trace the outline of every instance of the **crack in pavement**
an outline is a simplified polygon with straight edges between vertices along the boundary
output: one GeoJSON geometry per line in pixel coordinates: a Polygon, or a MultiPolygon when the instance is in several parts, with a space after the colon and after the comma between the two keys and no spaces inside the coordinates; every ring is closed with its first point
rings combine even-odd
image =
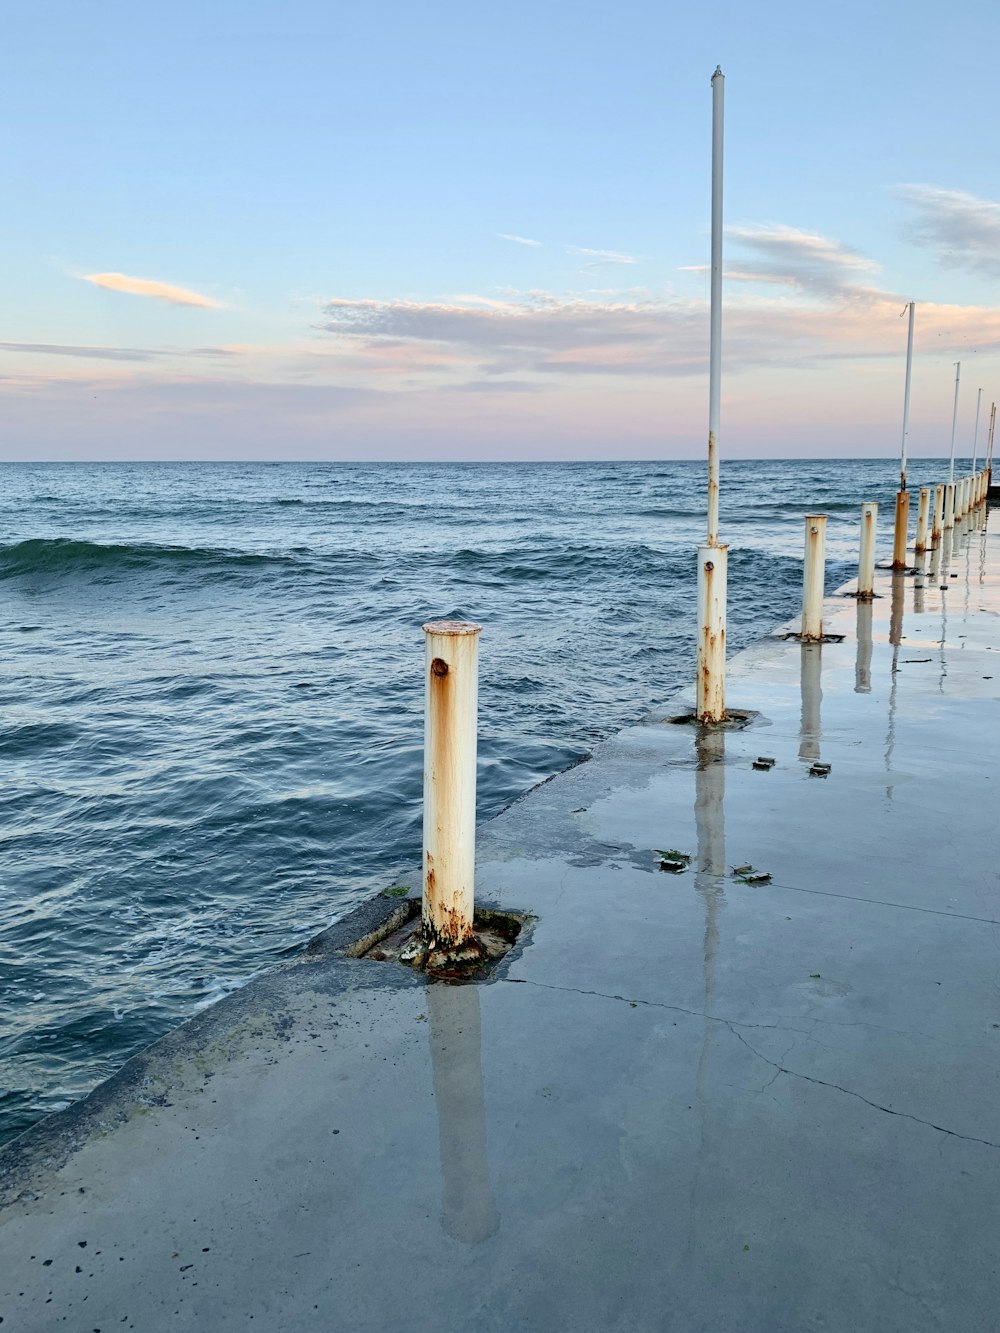
{"type": "MultiPolygon", "coordinates": [[[[650,1007],[684,1014],[724,1026],[755,1056],[777,1071],[765,1087],[770,1087],[780,1074],[800,1079],[854,1097],[873,1109],[886,1114],[907,1119],[948,1136],[1000,1150],[1000,1143],[957,1132],[907,1112],[900,1111],[870,1100],[860,1093],[842,1086],[789,1068],[767,1057],[748,1042],[737,1028],[794,1032],[809,1039],[812,1035],[809,1031],[784,1024],[766,1024],[750,1023],[662,1002],[641,999],[635,1000],[617,994],[564,986],[519,978],[517,984],[526,984],[546,989],[622,1002],[635,1007],[650,1007]]],[[[819,1020],[806,1019],[815,1024],[819,1020]]]]}
{"type": "Polygon", "coordinates": [[[1000,1144],[974,1136],[959,1133],[907,1112],[899,1111],[870,1100],[860,1093],[837,1084],[787,1068],[770,1059],[755,1048],[730,1024],[724,1020],[719,1020],[726,1023],[736,1038],[753,1054],[779,1072],[824,1087],[839,1091],[857,1099],[872,1108],[887,1114],[907,1119],[946,1135],[996,1149],[1000,1149],[1000,1144]]]}

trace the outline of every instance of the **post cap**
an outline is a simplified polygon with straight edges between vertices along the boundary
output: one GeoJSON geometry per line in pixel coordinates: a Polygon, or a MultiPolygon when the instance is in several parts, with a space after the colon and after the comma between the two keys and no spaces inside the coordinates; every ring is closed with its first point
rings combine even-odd
{"type": "Polygon", "coordinates": [[[443,620],[441,621],[427,622],[421,627],[426,634],[446,635],[473,635],[481,632],[482,626],[473,622],[454,620],[443,620]]]}

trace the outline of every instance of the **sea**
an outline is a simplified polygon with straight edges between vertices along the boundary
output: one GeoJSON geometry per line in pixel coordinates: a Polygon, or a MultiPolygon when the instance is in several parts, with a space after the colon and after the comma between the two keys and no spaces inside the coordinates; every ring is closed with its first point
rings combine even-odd
{"type": "MultiPolygon", "coordinates": [[[[423,632],[425,620],[460,617],[482,623],[478,812],[486,820],[534,785],[581,759],[599,742],[693,682],[697,545],[705,535],[705,464],[690,462],[419,464],[414,463],[116,463],[0,464],[0,1140],[84,1095],[140,1048],[299,948],[352,907],[419,865],[421,836],[423,632]]],[[[720,537],[730,545],[728,643],[737,652],[800,609],[804,514],[828,514],[827,589],[855,573],[861,501],[880,501],[880,554],[891,547],[896,460],[727,461],[722,464],[720,537]]],[[[910,488],[947,479],[947,462],[918,458],[909,465],[910,488]]]]}

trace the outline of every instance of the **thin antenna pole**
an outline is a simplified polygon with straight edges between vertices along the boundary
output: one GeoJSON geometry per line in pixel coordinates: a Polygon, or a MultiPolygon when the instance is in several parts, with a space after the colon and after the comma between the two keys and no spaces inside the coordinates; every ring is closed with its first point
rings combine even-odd
{"type": "Polygon", "coordinates": [[[991,404],[990,424],[989,429],[986,465],[987,472],[991,474],[996,416],[996,402],[991,404]]]}
{"type": "Polygon", "coordinates": [[[908,306],[909,313],[904,395],[903,418],[900,465],[900,491],[906,491],[907,440],[908,432],[912,361],[914,333],[915,302],[911,301],[908,306]]]}
{"type": "Polygon", "coordinates": [[[954,479],[954,468],[955,438],[959,396],[960,362],[956,362],[956,371],[953,416],[951,435],[950,463],[949,478],[949,483],[953,483],[954,479]]]}
{"type": "Polygon", "coordinates": [[[708,442],[708,506],[707,545],[718,545],[719,507],[719,468],[718,449],[721,403],[722,266],[723,224],[723,155],[724,77],[718,65],[711,79],[713,98],[711,237],[709,437],[708,442]]]}
{"type": "Polygon", "coordinates": [[[974,441],[971,472],[975,474],[976,470],[977,449],[981,402],[983,390],[980,386],[977,395],[977,400],[974,435],[974,441]]]}

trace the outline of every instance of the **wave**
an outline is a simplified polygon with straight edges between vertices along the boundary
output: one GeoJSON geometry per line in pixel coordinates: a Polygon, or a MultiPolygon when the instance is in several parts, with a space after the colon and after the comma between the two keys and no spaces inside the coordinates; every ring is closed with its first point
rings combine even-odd
{"type": "Polygon", "coordinates": [[[113,574],[124,570],[201,568],[232,569],[287,565],[295,562],[292,557],[210,548],[202,548],[148,543],[106,544],[68,538],[33,538],[9,545],[0,545],[0,579],[37,575],[61,575],[85,573],[113,574]]]}

